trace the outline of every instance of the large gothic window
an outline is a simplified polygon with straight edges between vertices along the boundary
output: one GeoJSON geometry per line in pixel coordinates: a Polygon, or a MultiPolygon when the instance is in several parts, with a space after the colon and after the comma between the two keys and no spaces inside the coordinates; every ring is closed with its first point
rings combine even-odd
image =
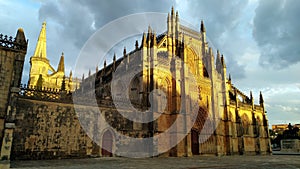
{"type": "Polygon", "coordinates": [[[165,109],[166,111],[170,111],[171,109],[171,99],[172,101],[171,92],[171,83],[169,79],[167,77],[164,82],[162,88],[163,86],[163,91],[165,94],[167,102],[166,105],[165,109]]]}
{"type": "Polygon", "coordinates": [[[140,82],[138,78],[136,78],[138,77],[134,78],[132,82],[131,82],[129,94],[131,102],[134,104],[135,103],[137,104],[139,101],[140,84],[140,82]]]}
{"type": "Polygon", "coordinates": [[[250,122],[248,117],[245,113],[242,117],[242,121],[243,133],[245,135],[249,135],[250,133],[249,129],[250,127],[250,122]]]}

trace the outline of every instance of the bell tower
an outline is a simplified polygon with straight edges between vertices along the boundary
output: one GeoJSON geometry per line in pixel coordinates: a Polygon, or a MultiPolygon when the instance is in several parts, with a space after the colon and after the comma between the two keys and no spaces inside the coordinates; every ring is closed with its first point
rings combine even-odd
{"type": "Polygon", "coordinates": [[[31,66],[30,71],[29,80],[28,84],[32,86],[37,86],[38,79],[44,78],[48,75],[48,71],[55,72],[55,71],[51,65],[50,64],[48,59],[47,58],[46,36],[46,22],[43,22],[41,31],[39,36],[34,54],[30,59],[30,64],[31,66]]]}

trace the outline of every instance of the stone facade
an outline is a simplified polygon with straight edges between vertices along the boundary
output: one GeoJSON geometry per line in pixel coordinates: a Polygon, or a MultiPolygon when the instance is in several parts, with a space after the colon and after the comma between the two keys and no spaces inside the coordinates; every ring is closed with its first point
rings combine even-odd
{"type": "MultiPolygon", "coordinates": [[[[51,67],[47,58],[45,48],[46,44],[44,23],[35,53],[31,60],[30,82],[28,86],[22,86],[13,108],[17,113],[13,116],[16,125],[12,150],[12,159],[41,159],[104,156],[126,155],[129,148],[131,153],[148,156],[160,152],[159,156],[189,156],[203,154],[223,155],[262,154],[270,154],[270,147],[268,129],[268,123],[262,93],[259,97],[259,105],[255,105],[252,93],[248,97],[233,85],[230,76],[227,78],[226,66],[224,57],[217,51],[216,57],[206,41],[206,31],[203,21],[199,32],[180,24],[179,15],[172,10],[167,19],[167,31],[157,37],[155,32],[149,27],[148,33],[143,34],[141,45],[135,44],[136,48],[128,54],[124,48],[124,56],[117,60],[115,55],[112,63],[107,66],[105,61],[102,69],[82,80],[80,88],[71,93],[67,87],[63,88],[59,86],[43,86],[47,84],[58,85],[58,82],[44,79],[50,75],[40,76],[44,66],[48,72],[51,67]],[[117,132],[129,138],[151,138],[168,130],[177,119],[183,119],[175,125],[175,130],[165,139],[150,140],[147,148],[140,148],[130,141],[117,136],[117,132]],[[152,121],[148,123],[135,122],[122,116],[122,111],[136,115],[142,119],[147,117],[136,112],[150,110],[152,121]],[[181,141],[169,150],[163,151],[165,147],[173,144],[174,139],[184,135],[181,141]],[[126,104],[122,105],[126,98],[121,98],[128,93],[128,98],[135,110],[127,109],[126,104]],[[127,87],[123,78],[134,74],[127,87]],[[108,124],[106,125],[99,123],[99,118],[104,118],[108,124]],[[42,87],[32,87],[40,81],[42,77],[42,87]],[[197,110],[193,112],[193,103],[197,103],[197,110]],[[156,95],[152,95],[154,91],[164,91],[156,95]],[[108,146],[109,151],[104,150],[100,146],[108,146]],[[96,107],[92,102],[96,95],[96,107]],[[138,74],[133,68],[139,68],[138,74]],[[125,74],[117,74],[118,70],[125,74]],[[72,96],[80,101],[72,100],[72,96]],[[194,123],[189,122],[194,118],[194,123]],[[117,107],[120,102],[121,107],[117,107]]],[[[57,73],[63,69],[63,64],[59,64],[57,73]]]]}
{"type": "Polygon", "coordinates": [[[9,168],[10,152],[12,144],[13,138],[13,134],[14,122],[11,117],[15,115],[15,111],[14,106],[16,103],[15,101],[18,94],[21,81],[22,74],[25,56],[27,51],[27,43],[23,29],[19,28],[15,38],[0,34],[0,143],[1,147],[0,152],[0,168],[9,168]]]}

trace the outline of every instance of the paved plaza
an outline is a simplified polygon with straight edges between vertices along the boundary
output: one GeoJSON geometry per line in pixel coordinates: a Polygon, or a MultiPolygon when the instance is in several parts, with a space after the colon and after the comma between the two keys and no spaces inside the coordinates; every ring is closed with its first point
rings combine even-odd
{"type": "Polygon", "coordinates": [[[51,168],[60,169],[108,169],[112,168],[117,169],[121,168],[124,169],[186,169],[213,168],[254,168],[258,169],[265,168],[273,169],[276,168],[281,169],[296,168],[300,168],[300,156],[296,155],[272,155],[270,156],[224,156],[220,157],[212,156],[198,156],[186,158],[185,157],[177,158],[164,158],[160,157],[140,159],[122,158],[117,157],[109,158],[78,159],[49,160],[31,161],[12,161],[11,167],[17,169],[35,169],[39,168],[44,169],[53,169],[51,168]]]}

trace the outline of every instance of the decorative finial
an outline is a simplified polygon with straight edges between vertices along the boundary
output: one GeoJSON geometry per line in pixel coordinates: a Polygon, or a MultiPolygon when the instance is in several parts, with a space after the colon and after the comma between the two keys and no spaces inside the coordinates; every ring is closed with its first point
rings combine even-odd
{"type": "Polygon", "coordinates": [[[115,63],[116,59],[116,53],[114,53],[113,60],[115,63]]]}
{"type": "Polygon", "coordinates": [[[260,97],[259,102],[261,106],[262,104],[263,106],[264,102],[263,96],[261,90],[260,93],[260,97]]]}
{"type": "Polygon", "coordinates": [[[152,39],[153,38],[152,42],[153,44],[151,45],[156,46],[157,46],[156,33],[154,31],[153,35],[152,39]]]}
{"type": "Polygon", "coordinates": [[[174,16],[174,7],[172,6],[171,12],[171,16],[174,16]]]}
{"type": "Polygon", "coordinates": [[[204,27],[204,22],[205,21],[201,20],[201,32],[206,32],[205,25],[204,27]]]}
{"type": "Polygon", "coordinates": [[[136,40],[135,47],[135,48],[137,51],[139,47],[138,40],[136,40]]]}
{"type": "Polygon", "coordinates": [[[223,54],[222,54],[221,58],[221,62],[223,67],[227,67],[226,66],[223,54]]]}
{"type": "Polygon", "coordinates": [[[126,46],[125,48],[124,46],[123,54],[125,57],[127,52],[126,51],[126,46]]]}
{"type": "Polygon", "coordinates": [[[179,15],[177,10],[176,12],[176,22],[180,21],[179,20],[179,15]]]}
{"type": "Polygon", "coordinates": [[[147,42],[146,33],[144,31],[143,35],[142,44],[143,47],[146,47],[147,46],[147,42]]]}

